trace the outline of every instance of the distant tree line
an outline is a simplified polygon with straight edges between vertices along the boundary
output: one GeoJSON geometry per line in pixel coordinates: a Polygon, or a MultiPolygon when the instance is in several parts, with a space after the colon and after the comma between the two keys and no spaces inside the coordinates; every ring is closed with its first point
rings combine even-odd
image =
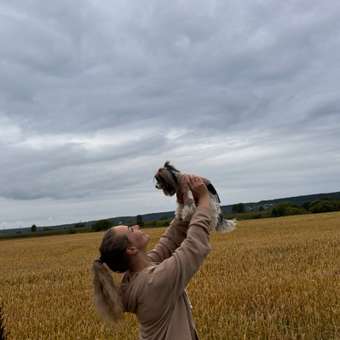
{"type": "Polygon", "coordinates": [[[244,213],[246,210],[245,204],[243,203],[237,203],[239,204],[234,204],[232,207],[232,212],[235,213],[244,213]]]}
{"type": "MultiPolygon", "coordinates": [[[[253,206],[249,207],[247,204],[239,203],[233,205],[230,213],[226,213],[223,215],[227,218],[236,218],[240,220],[245,219],[254,219],[272,217],[276,217],[292,215],[340,211],[340,200],[329,198],[324,198],[317,200],[304,202],[303,204],[296,204],[288,201],[277,204],[273,206],[266,204],[255,207],[253,206]]],[[[32,233],[36,236],[40,236],[48,233],[49,235],[70,233],[70,234],[93,231],[95,232],[107,230],[115,225],[122,224],[122,222],[115,219],[103,219],[91,223],[78,222],[70,228],[63,230],[58,229],[54,230],[47,227],[39,227],[39,232],[37,227],[34,223],[30,228],[32,233]]],[[[168,227],[173,217],[169,217],[169,215],[160,217],[158,220],[144,221],[143,215],[138,215],[124,221],[124,224],[130,225],[137,224],[144,228],[161,227],[168,227]]],[[[21,234],[21,231],[17,231],[17,234],[21,234]]],[[[29,236],[28,233],[22,236],[29,236]]]]}
{"type": "Polygon", "coordinates": [[[108,229],[112,227],[113,225],[111,221],[107,219],[103,219],[103,220],[96,221],[92,227],[92,230],[95,231],[103,231],[108,229]]]}
{"type": "Polygon", "coordinates": [[[331,212],[336,211],[340,211],[340,200],[330,199],[325,198],[318,200],[306,202],[301,205],[296,204],[289,202],[283,202],[275,205],[275,206],[268,208],[262,206],[258,207],[255,211],[247,211],[245,204],[239,203],[232,206],[232,214],[225,214],[227,218],[234,217],[241,219],[249,219],[271,217],[276,217],[292,215],[315,213],[331,212]]]}
{"type": "Polygon", "coordinates": [[[142,227],[144,224],[143,218],[142,215],[137,215],[136,218],[136,224],[142,227]]]}
{"type": "Polygon", "coordinates": [[[272,217],[291,215],[311,213],[320,213],[327,212],[340,211],[340,200],[326,199],[321,199],[323,200],[318,200],[310,202],[306,202],[301,206],[287,202],[288,203],[282,203],[276,206],[272,210],[272,217]]]}

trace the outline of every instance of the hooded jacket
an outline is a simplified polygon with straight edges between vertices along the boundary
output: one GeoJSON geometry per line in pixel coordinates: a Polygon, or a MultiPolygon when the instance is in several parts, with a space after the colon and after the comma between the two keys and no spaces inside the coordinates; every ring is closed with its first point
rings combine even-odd
{"type": "Polygon", "coordinates": [[[139,272],[132,273],[128,271],[124,274],[121,284],[121,292],[125,311],[136,314],[140,325],[139,334],[139,340],[185,340],[198,339],[196,328],[192,316],[191,305],[185,289],[189,281],[198,270],[211,248],[209,242],[209,225],[211,221],[211,214],[208,208],[198,207],[189,224],[175,218],[162,236],[154,249],[147,253],[153,264],[139,272]]]}

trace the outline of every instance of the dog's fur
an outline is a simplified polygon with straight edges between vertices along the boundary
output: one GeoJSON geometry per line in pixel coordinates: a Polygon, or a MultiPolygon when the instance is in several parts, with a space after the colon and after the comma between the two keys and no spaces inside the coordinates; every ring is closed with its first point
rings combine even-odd
{"type": "MultiPolygon", "coordinates": [[[[154,177],[156,181],[156,188],[164,191],[164,194],[168,196],[172,196],[179,192],[181,178],[184,174],[182,173],[167,161],[162,168],[159,169],[154,177]]],[[[210,226],[210,230],[214,230],[222,232],[229,232],[235,229],[236,224],[236,220],[228,220],[224,219],[220,206],[220,200],[214,187],[209,180],[202,178],[208,189],[210,197],[209,201],[211,210],[213,212],[212,217],[212,221],[210,226]]],[[[187,192],[182,192],[184,204],[177,202],[176,217],[189,222],[196,209],[196,206],[191,192],[188,188],[187,192]]]]}

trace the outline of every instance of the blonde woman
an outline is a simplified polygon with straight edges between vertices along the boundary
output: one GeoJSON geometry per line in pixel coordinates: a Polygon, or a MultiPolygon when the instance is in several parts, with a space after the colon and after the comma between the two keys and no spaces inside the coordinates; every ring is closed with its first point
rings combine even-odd
{"type": "Polygon", "coordinates": [[[135,313],[139,322],[139,338],[147,340],[185,340],[198,339],[196,328],[192,317],[191,306],[185,289],[189,281],[198,270],[211,249],[209,242],[209,225],[211,221],[211,212],[209,206],[209,193],[202,179],[198,176],[188,175],[182,185],[188,185],[197,204],[197,210],[189,223],[175,218],[161,237],[159,242],[153,250],[146,252],[149,236],[142,231],[138,226],[117,226],[110,229],[105,233],[100,247],[100,258],[93,262],[95,305],[104,319],[114,322],[120,318],[123,312],[135,313]],[[114,283],[110,271],[124,273],[122,280],[119,286],[114,283]]]}

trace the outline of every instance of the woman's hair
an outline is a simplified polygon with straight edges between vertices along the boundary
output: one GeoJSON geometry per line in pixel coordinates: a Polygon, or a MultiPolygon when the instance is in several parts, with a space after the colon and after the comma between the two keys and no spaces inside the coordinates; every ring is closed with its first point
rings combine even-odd
{"type": "Polygon", "coordinates": [[[113,271],[122,273],[128,270],[129,266],[128,256],[126,253],[126,249],[129,244],[128,238],[126,234],[120,235],[112,229],[108,229],[105,234],[99,249],[101,255],[99,259],[95,260],[93,264],[92,269],[94,276],[93,282],[94,286],[94,302],[97,310],[104,319],[109,322],[114,322],[121,318],[123,313],[123,304],[120,292],[120,287],[115,284],[109,268],[113,271]]]}

